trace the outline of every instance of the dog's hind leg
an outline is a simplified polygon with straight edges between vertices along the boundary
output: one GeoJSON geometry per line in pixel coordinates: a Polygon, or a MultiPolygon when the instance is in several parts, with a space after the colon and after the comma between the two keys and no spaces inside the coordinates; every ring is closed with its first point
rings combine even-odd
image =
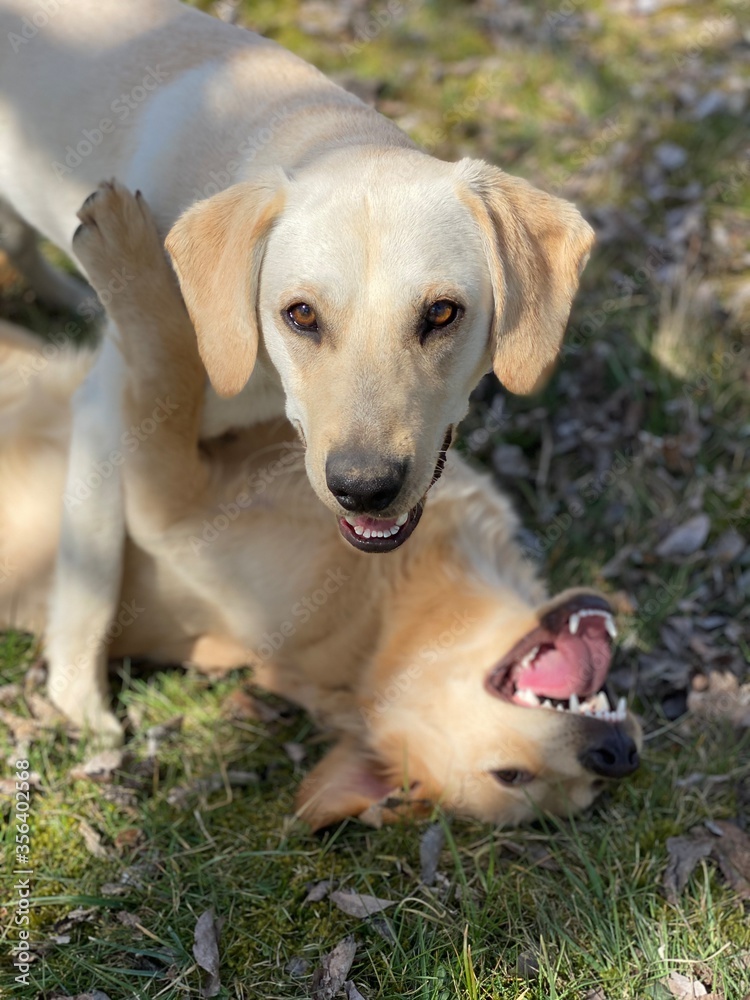
{"type": "Polygon", "coordinates": [[[53,309],[92,317],[96,308],[96,301],[91,290],[84,282],[53,267],[40,252],[37,234],[6,201],[0,199],[0,247],[7,255],[15,267],[46,306],[53,309]]]}

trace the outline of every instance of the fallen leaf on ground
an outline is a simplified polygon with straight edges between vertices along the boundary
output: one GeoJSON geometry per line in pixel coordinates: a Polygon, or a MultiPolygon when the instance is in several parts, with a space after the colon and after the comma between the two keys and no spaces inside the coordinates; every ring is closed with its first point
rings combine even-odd
{"type": "Polygon", "coordinates": [[[289,758],[296,765],[300,765],[305,761],[307,754],[306,748],[301,744],[294,742],[284,742],[282,747],[289,758]]]}
{"type": "Polygon", "coordinates": [[[307,903],[319,902],[326,898],[335,883],[333,879],[326,879],[315,883],[309,890],[303,901],[303,905],[307,903]]]}
{"type": "Polygon", "coordinates": [[[379,913],[395,904],[395,901],[382,899],[369,895],[339,890],[330,894],[331,901],[341,910],[348,915],[361,919],[379,913]]]}
{"type": "Polygon", "coordinates": [[[22,688],[20,684],[14,683],[9,683],[11,684],[0,685],[0,705],[7,705],[19,699],[22,694],[22,688]]]}
{"type": "Polygon", "coordinates": [[[348,981],[344,983],[347,1000],[365,1000],[362,994],[353,982],[354,981],[348,981]]]}
{"type": "Polygon", "coordinates": [[[70,777],[79,780],[89,780],[102,783],[108,783],[112,782],[116,771],[122,768],[125,756],[123,749],[109,749],[96,754],[70,771],[70,777]]]}
{"type": "Polygon", "coordinates": [[[25,699],[34,718],[43,726],[53,728],[57,726],[66,724],[66,718],[54,705],[45,698],[35,692],[25,694],[25,699]]]}
{"type": "Polygon", "coordinates": [[[708,515],[703,513],[694,516],[670,532],[656,547],[656,555],[662,558],[680,558],[688,556],[701,549],[708,537],[711,525],[708,515]]]}
{"type": "Polygon", "coordinates": [[[193,954],[198,965],[208,974],[204,979],[201,991],[202,996],[208,998],[216,996],[221,988],[219,969],[219,937],[223,920],[216,920],[212,908],[201,914],[195,926],[194,937],[193,954]]]}
{"type": "Polygon", "coordinates": [[[288,961],[285,967],[287,974],[294,977],[300,977],[306,975],[310,964],[307,960],[299,956],[295,956],[288,961]]]}
{"type": "Polygon", "coordinates": [[[108,857],[108,850],[103,846],[101,836],[86,820],[79,820],[79,830],[83,838],[86,847],[90,854],[98,858],[103,859],[108,857]]]}
{"type": "Polygon", "coordinates": [[[425,885],[430,886],[434,885],[441,852],[445,843],[445,833],[441,824],[437,823],[430,826],[420,838],[420,862],[421,880],[425,885]]]}
{"type": "Polygon", "coordinates": [[[352,966],[358,943],[350,936],[341,941],[329,954],[324,957],[312,980],[311,995],[314,1000],[333,1000],[345,982],[352,966]]]}
{"type": "Polygon", "coordinates": [[[750,727],[750,683],[741,685],[733,673],[714,670],[708,676],[698,675],[693,680],[687,701],[688,710],[694,714],[711,719],[725,719],[733,725],[740,727],[750,727]]]}
{"type": "Polygon", "coordinates": [[[672,995],[677,1000],[691,1000],[698,997],[706,997],[708,992],[705,987],[700,981],[673,971],[662,981],[672,995]]]}
{"type": "Polygon", "coordinates": [[[675,906],[697,863],[704,858],[711,858],[717,862],[724,877],[734,891],[743,899],[750,899],[750,837],[736,825],[727,821],[713,821],[705,827],[695,827],[688,836],[668,838],[667,843],[669,861],[664,873],[663,883],[666,899],[675,906]]]}

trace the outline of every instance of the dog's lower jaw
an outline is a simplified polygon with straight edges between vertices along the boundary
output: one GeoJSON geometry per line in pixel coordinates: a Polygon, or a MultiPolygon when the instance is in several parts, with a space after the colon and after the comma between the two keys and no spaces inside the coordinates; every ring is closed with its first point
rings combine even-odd
{"type": "Polygon", "coordinates": [[[390,552],[402,545],[412,534],[421,518],[425,501],[421,501],[406,514],[396,519],[381,519],[349,516],[339,517],[338,522],[341,535],[352,546],[364,552],[390,552]]]}

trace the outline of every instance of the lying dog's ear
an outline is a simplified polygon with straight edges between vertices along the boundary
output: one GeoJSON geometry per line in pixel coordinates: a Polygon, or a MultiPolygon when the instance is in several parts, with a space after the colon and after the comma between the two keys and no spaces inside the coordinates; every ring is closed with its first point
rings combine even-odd
{"type": "Polygon", "coordinates": [[[304,779],[297,795],[297,815],[315,831],[339,822],[346,818],[358,816],[371,806],[383,800],[393,788],[372,757],[368,755],[353,737],[343,737],[304,779]]]}
{"type": "Polygon", "coordinates": [[[462,160],[458,165],[459,175],[468,188],[470,205],[480,225],[489,264],[495,302],[495,315],[492,333],[493,369],[503,385],[514,393],[528,393],[538,387],[550,372],[560,349],[573,298],[594,241],[594,232],[571,203],[543,192],[522,179],[511,176],[497,168],[476,160],[462,160]]]}
{"type": "MultiPolygon", "coordinates": [[[[422,786],[414,784],[408,793],[399,787],[398,778],[388,772],[384,764],[376,759],[351,735],[340,740],[302,782],[297,797],[297,816],[314,830],[319,830],[350,817],[358,817],[371,807],[377,806],[377,824],[392,822],[405,815],[426,815],[432,809],[431,804],[422,798],[422,786]]],[[[375,823],[374,815],[370,822],[375,823]]]]}
{"type": "Polygon", "coordinates": [[[176,222],[167,237],[165,244],[178,277],[183,296],[196,332],[199,351],[212,385],[220,396],[229,397],[239,393],[251,375],[256,359],[259,336],[257,307],[260,270],[265,238],[284,204],[280,175],[265,184],[241,183],[191,207],[176,222]]]}

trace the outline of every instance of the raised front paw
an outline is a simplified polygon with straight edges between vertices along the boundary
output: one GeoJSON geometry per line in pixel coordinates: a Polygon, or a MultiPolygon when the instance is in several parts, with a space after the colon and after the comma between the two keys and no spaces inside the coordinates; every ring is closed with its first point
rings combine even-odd
{"type": "Polygon", "coordinates": [[[73,237],[73,248],[104,305],[109,305],[113,297],[134,282],[146,277],[151,283],[154,278],[174,280],[150,209],[140,192],[132,193],[115,179],[103,183],[87,198],[77,214],[81,222],[73,237]]]}

